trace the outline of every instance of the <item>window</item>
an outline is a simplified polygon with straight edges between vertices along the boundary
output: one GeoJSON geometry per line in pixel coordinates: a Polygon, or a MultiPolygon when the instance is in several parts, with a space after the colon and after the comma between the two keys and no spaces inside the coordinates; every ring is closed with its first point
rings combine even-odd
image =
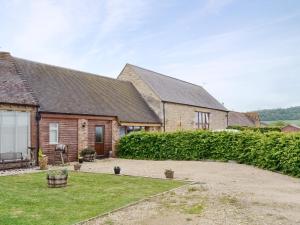
{"type": "Polygon", "coordinates": [[[28,146],[30,146],[30,116],[28,112],[7,111],[3,110],[0,113],[0,153],[15,152],[21,152],[24,158],[27,157],[28,146]]]}
{"type": "Polygon", "coordinates": [[[128,134],[131,132],[140,131],[145,130],[145,127],[141,126],[128,126],[126,132],[128,134]]]}
{"type": "Polygon", "coordinates": [[[122,137],[126,135],[126,127],[125,126],[121,126],[119,129],[119,136],[122,137]]]}
{"type": "Polygon", "coordinates": [[[49,143],[52,144],[58,144],[58,123],[50,123],[49,126],[49,143]]]}
{"type": "Polygon", "coordinates": [[[103,143],[104,141],[104,126],[96,126],[95,131],[95,142],[98,143],[103,143]]]}
{"type": "Polygon", "coordinates": [[[210,121],[210,113],[204,112],[195,112],[195,128],[198,129],[209,129],[210,121]]]}

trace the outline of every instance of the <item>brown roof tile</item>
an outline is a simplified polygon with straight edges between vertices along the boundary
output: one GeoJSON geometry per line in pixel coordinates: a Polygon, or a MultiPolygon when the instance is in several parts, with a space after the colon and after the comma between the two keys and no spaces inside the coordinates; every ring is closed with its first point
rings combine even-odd
{"type": "Polygon", "coordinates": [[[196,106],[225,111],[229,111],[225,107],[206,91],[203,87],[168,76],[146,69],[136,66],[129,64],[125,66],[130,66],[153,90],[160,98],[163,101],[176,103],[196,106]]]}
{"type": "MultiPolygon", "coordinates": [[[[88,73],[26,60],[13,57],[14,61],[20,72],[31,88],[38,101],[41,111],[57,113],[80,114],[110,116],[117,116],[121,122],[159,123],[161,122],[156,115],[149,107],[138,92],[130,82],[123,81],[88,73]]],[[[12,65],[8,68],[7,62],[4,67],[0,64],[0,70],[5,71],[12,70],[12,65]]],[[[6,91],[2,91],[0,96],[7,95],[6,91]]],[[[12,97],[15,98],[13,91],[12,97]]],[[[5,72],[6,77],[8,72],[5,72]]],[[[3,73],[1,71],[1,78],[3,73]]]]}

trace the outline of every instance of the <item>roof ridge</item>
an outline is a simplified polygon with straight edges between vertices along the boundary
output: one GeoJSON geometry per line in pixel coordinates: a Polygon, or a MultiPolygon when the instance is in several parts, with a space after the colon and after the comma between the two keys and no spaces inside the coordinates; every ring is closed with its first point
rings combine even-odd
{"type": "Polygon", "coordinates": [[[129,81],[119,80],[115,78],[109,77],[102,75],[97,74],[89,72],[87,72],[80,70],[64,67],[51,64],[39,62],[31,60],[29,60],[17,57],[12,57],[14,58],[25,61],[37,64],[48,66],[60,69],[68,70],[70,71],[77,72],[81,73],[80,76],[90,76],[100,78],[108,79],[116,81],[124,82],[128,82],[129,81]]]}
{"type": "Polygon", "coordinates": [[[127,64],[127,65],[135,67],[151,72],[155,73],[161,76],[162,76],[175,80],[186,83],[192,85],[203,88],[204,89],[201,85],[196,84],[186,81],[180,79],[167,75],[157,72],[153,70],[148,69],[143,67],[138,66],[128,63],[127,64]]]}
{"type": "Polygon", "coordinates": [[[21,70],[17,64],[17,63],[14,57],[12,56],[10,56],[10,60],[14,67],[18,76],[19,76],[23,83],[25,88],[30,94],[36,104],[39,105],[39,103],[38,99],[35,95],[35,94],[29,84],[27,80],[23,74],[22,74],[21,70]]]}

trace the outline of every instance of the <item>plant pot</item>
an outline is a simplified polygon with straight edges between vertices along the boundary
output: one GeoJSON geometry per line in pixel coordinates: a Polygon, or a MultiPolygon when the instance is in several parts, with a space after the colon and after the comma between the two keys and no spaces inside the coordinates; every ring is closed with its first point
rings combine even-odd
{"type": "Polygon", "coordinates": [[[81,167],[81,164],[74,164],[74,169],[75,171],[79,171],[81,167]]]}
{"type": "Polygon", "coordinates": [[[119,167],[115,167],[114,169],[114,173],[117,175],[120,174],[121,168],[119,167]]]}
{"type": "Polygon", "coordinates": [[[43,155],[43,156],[39,158],[39,165],[41,170],[47,170],[48,168],[48,157],[45,155],[43,155]]]}
{"type": "Polygon", "coordinates": [[[165,173],[165,177],[169,179],[173,179],[174,177],[174,171],[170,170],[166,170],[165,173]]]}
{"type": "Polygon", "coordinates": [[[48,187],[51,188],[55,188],[66,187],[67,183],[68,175],[57,175],[53,176],[47,175],[48,187]]]}
{"type": "Polygon", "coordinates": [[[87,154],[83,155],[83,161],[88,162],[93,162],[95,159],[95,155],[97,154],[93,153],[95,154],[87,154]]]}
{"type": "Polygon", "coordinates": [[[83,157],[80,157],[79,159],[78,157],[78,161],[80,164],[83,163],[83,157]]]}

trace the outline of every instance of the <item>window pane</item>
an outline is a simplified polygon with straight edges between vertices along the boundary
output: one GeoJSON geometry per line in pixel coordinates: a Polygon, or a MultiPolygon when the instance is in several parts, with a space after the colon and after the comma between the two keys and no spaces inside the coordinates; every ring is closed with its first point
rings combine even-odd
{"type": "Polygon", "coordinates": [[[28,135],[29,117],[28,113],[24,112],[17,112],[16,115],[16,152],[22,152],[24,158],[25,157],[27,156],[27,149],[29,145],[28,140],[28,135]]]}
{"type": "Polygon", "coordinates": [[[15,139],[16,134],[15,127],[16,123],[15,118],[15,112],[5,111],[2,112],[1,137],[1,153],[10,152],[15,152],[15,139]]]}
{"type": "Polygon", "coordinates": [[[58,123],[50,123],[49,126],[49,143],[52,144],[58,144],[58,123]]]}
{"type": "Polygon", "coordinates": [[[103,141],[103,135],[104,137],[103,132],[104,134],[103,130],[103,127],[101,126],[97,126],[95,131],[95,135],[96,139],[95,142],[102,143],[103,141]]]}
{"type": "Polygon", "coordinates": [[[126,127],[120,127],[119,132],[120,137],[122,137],[126,135],[126,127]]]}

